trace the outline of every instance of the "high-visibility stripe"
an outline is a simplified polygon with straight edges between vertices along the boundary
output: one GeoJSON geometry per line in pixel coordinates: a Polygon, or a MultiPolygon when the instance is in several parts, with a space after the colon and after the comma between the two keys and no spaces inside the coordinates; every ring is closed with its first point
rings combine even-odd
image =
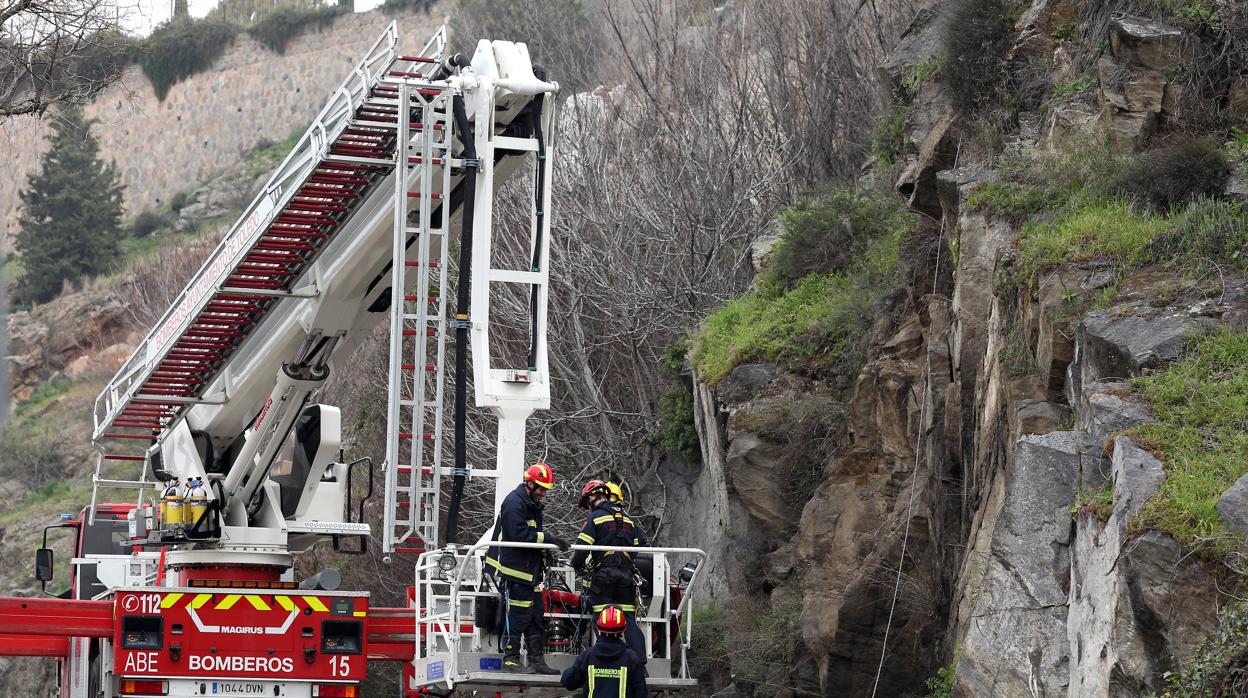
{"type": "Polygon", "coordinates": [[[529,608],[533,606],[533,600],[522,600],[512,599],[508,598],[508,604],[515,607],[520,608],[529,608]]]}
{"type": "Polygon", "coordinates": [[[626,698],[625,691],[627,676],[627,667],[621,667],[621,672],[618,681],[618,698],[626,698]]]}
{"type": "MultiPolygon", "coordinates": [[[[614,515],[606,515],[595,518],[592,522],[596,525],[599,525],[617,520],[614,515]]],[[[621,517],[621,521],[626,524],[633,525],[633,521],[628,517],[621,517]]]]}
{"type": "Polygon", "coordinates": [[[592,612],[599,613],[609,607],[614,605],[624,612],[636,612],[636,606],[629,604],[617,604],[607,603],[592,606],[592,612]]]}
{"type": "Polygon", "coordinates": [[[318,612],[326,612],[329,610],[317,596],[304,596],[303,599],[312,610],[318,612]]]}
{"type": "Polygon", "coordinates": [[[228,610],[234,606],[242,597],[242,595],[234,594],[226,596],[215,608],[218,610],[228,610]]]}
{"type": "Polygon", "coordinates": [[[270,606],[265,602],[261,596],[255,595],[248,595],[244,598],[257,610],[265,611],[270,610],[270,606]]]}
{"type": "Polygon", "coordinates": [[[532,574],[522,572],[505,566],[493,558],[487,557],[485,562],[502,573],[517,579],[524,581],[532,582],[534,578],[532,574]]]}
{"type": "Polygon", "coordinates": [[[285,611],[294,611],[297,607],[289,596],[275,596],[276,601],[285,611]]]}
{"type": "Polygon", "coordinates": [[[545,538],[544,534],[545,533],[540,531],[536,533],[537,537],[537,540],[535,541],[539,544],[543,543],[545,538]]]}
{"type": "Polygon", "coordinates": [[[192,609],[198,609],[204,606],[209,601],[212,599],[212,594],[205,594],[196,595],[195,597],[190,603],[188,607],[192,609]]]}
{"type": "Polygon", "coordinates": [[[177,602],[184,594],[180,593],[169,593],[162,598],[160,606],[163,610],[174,606],[177,602]]]}
{"type": "Polygon", "coordinates": [[[578,539],[583,541],[591,545],[595,542],[595,537],[583,532],[578,535],[578,539]]]}
{"type": "Polygon", "coordinates": [[[536,520],[532,519],[526,521],[526,524],[530,527],[537,527],[537,525],[536,520]]]}
{"type": "Polygon", "coordinates": [[[354,617],[366,617],[366,612],[364,611],[356,611],[352,613],[354,617]]]}

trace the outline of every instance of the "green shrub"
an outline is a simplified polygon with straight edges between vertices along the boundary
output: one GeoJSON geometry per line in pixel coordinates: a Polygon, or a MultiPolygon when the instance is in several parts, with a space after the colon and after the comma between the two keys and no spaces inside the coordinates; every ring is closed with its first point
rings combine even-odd
{"type": "Polygon", "coordinates": [[[1219,615],[1219,627],[1214,637],[1196,648],[1191,657],[1180,670],[1165,673],[1167,689],[1159,698],[1233,698],[1248,695],[1248,602],[1239,601],[1222,609],[1219,615]]]}
{"type": "Polygon", "coordinates": [[[695,604],[692,611],[692,622],[690,626],[692,634],[690,645],[693,674],[715,686],[725,685],[730,682],[724,680],[732,674],[728,641],[729,635],[735,632],[720,605],[713,601],[695,604]]]}
{"type": "Polygon", "coordinates": [[[1085,75],[1080,77],[1065,81],[1060,81],[1053,84],[1051,93],[1049,99],[1050,102],[1055,102],[1069,96],[1087,91],[1097,86],[1098,83],[1095,77],[1085,75]]]}
{"type": "Polygon", "coordinates": [[[1057,153],[1014,152],[999,163],[1004,179],[1010,182],[1042,189],[1054,193],[1056,200],[1077,202],[1099,200],[1109,193],[1113,183],[1120,179],[1124,170],[1132,163],[1131,158],[1103,137],[1085,140],[1057,153]]]}
{"type": "Polygon", "coordinates": [[[656,441],[666,452],[682,456],[688,463],[697,464],[701,462],[700,442],[696,431],[693,396],[683,384],[669,386],[661,395],[658,403],[659,425],[656,435],[656,441]]]}
{"type": "Polygon", "coordinates": [[[1030,280],[1042,269],[1067,262],[1094,260],[1104,260],[1127,266],[1135,265],[1145,260],[1145,251],[1167,228],[1166,220],[1155,214],[1137,211],[1123,198],[1098,201],[1076,209],[1052,222],[1030,223],[1023,226],[1020,236],[1022,280],[1030,280]]]}
{"type": "Polygon", "coordinates": [[[140,42],[118,31],[107,31],[95,34],[86,41],[83,50],[78,52],[73,72],[83,85],[104,84],[118,76],[128,66],[136,61],[139,55],[140,42]]]}
{"type": "Polygon", "coordinates": [[[169,205],[172,212],[177,214],[189,203],[190,193],[183,191],[175,194],[172,198],[169,205]]]}
{"type": "Polygon", "coordinates": [[[1062,206],[1067,200],[1067,192],[1047,187],[1003,181],[993,181],[979,184],[967,201],[967,206],[973,210],[987,210],[1010,219],[1021,220],[1038,213],[1054,210],[1062,206]]]}
{"type": "Polygon", "coordinates": [[[1136,157],[1110,186],[1110,193],[1126,195],[1139,205],[1164,213],[1202,197],[1216,197],[1223,193],[1232,170],[1221,148],[1212,142],[1201,141],[1177,145],[1152,151],[1136,157]]]}
{"type": "Polygon", "coordinates": [[[284,54],[289,41],[303,34],[314,25],[317,31],[322,31],[331,26],[336,19],[346,11],[346,6],[336,5],[310,8],[287,6],[280,7],[266,15],[247,30],[250,35],[266,48],[280,54],[284,54]]]}
{"type": "Polygon", "coordinates": [[[847,267],[853,273],[808,275],[793,290],[771,285],[726,304],[706,319],[695,338],[692,359],[701,376],[714,385],[740,363],[751,361],[775,361],[796,372],[820,375],[831,373],[852,374],[861,358],[866,331],[874,320],[874,313],[883,298],[895,287],[900,234],[900,229],[876,241],[847,267]]]}
{"type": "Polygon", "coordinates": [[[870,137],[870,148],[873,155],[886,166],[890,167],[896,164],[905,151],[905,122],[911,111],[910,107],[896,97],[877,118],[870,137]]]}
{"type": "Polygon", "coordinates": [[[1224,145],[1223,150],[1224,155],[1228,160],[1235,161],[1242,161],[1248,158],[1248,132],[1238,126],[1231,129],[1228,139],[1224,145]]]}
{"type": "Polygon", "coordinates": [[[135,237],[146,237],[167,225],[167,221],[165,217],[154,211],[144,211],[135,218],[131,225],[131,234],[135,237]]]}
{"type": "Polygon", "coordinates": [[[926,680],[926,687],[928,691],[927,698],[951,698],[956,679],[956,670],[963,649],[960,644],[955,650],[954,657],[950,664],[937,670],[937,675],[926,680]]]}
{"type": "Polygon", "coordinates": [[[1128,432],[1164,462],[1167,475],[1158,492],[1140,509],[1137,525],[1165,531],[1206,557],[1224,557],[1240,544],[1228,530],[1215,507],[1223,492],[1248,470],[1248,432],[1243,425],[1248,412],[1248,333],[1216,333],[1195,340],[1190,355],[1163,372],[1134,380],[1158,420],[1128,432]]]}
{"type": "Polygon", "coordinates": [[[789,289],[809,275],[833,273],[842,270],[856,256],[863,253],[866,247],[882,237],[900,238],[895,234],[913,227],[914,219],[897,196],[885,191],[859,190],[836,192],[825,196],[805,199],[782,213],[780,217],[784,227],[783,238],[771,255],[767,275],[767,281],[789,289]]]}
{"type": "Polygon", "coordinates": [[[1241,202],[1201,199],[1190,204],[1171,219],[1169,229],[1156,240],[1148,252],[1150,261],[1158,263],[1197,259],[1248,269],[1248,215],[1241,202]]]}
{"type": "Polygon", "coordinates": [[[950,9],[943,37],[944,49],[948,57],[947,70],[943,71],[944,79],[955,104],[963,113],[973,113],[981,107],[997,102],[1001,97],[1001,88],[1007,76],[1004,59],[1012,39],[1013,31],[1010,13],[1017,8],[1008,0],[956,0],[950,9]]]}
{"type": "Polygon", "coordinates": [[[163,100],[172,86],[178,82],[196,73],[208,70],[232,42],[239,29],[236,25],[216,19],[204,19],[196,20],[178,17],[168,21],[157,27],[147,39],[140,55],[140,63],[145,74],[151,82],[159,100],[163,100]]]}

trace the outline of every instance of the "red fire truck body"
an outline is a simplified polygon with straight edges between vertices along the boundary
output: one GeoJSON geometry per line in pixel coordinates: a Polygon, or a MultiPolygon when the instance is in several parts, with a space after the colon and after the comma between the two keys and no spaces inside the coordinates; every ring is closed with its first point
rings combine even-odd
{"type": "Polygon", "coordinates": [[[113,663],[117,674],[123,678],[195,679],[206,675],[243,682],[274,681],[313,681],[360,682],[365,677],[367,594],[360,592],[323,592],[246,588],[225,589],[197,586],[158,589],[142,588],[118,589],[114,595],[115,634],[113,638],[113,663]]]}

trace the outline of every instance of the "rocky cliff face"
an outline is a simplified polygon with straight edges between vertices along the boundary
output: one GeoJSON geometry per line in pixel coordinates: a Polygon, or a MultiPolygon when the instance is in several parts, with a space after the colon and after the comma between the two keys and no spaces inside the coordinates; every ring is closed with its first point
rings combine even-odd
{"type": "MultiPolygon", "coordinates": [[[[896,186],[915,209],[943,222],[938,254],[906,277],[924,281],[893,304],[894,318],[875,327],[870,358],[846,395],[768,365],[741,365],[717,386],[695,385],[705,464],[687,508],[713,500],[722,528],[693,516],[680,532],[721,555],[711,578],[751,573],[747,586],[717,586],[715,596],[730,603],[734,593],[776,604],[789,593],[802,600],[792,631],[800,640],[779,682],[738,680],[734,689],[758,694],[925,695],[924,680],[952,661],[955,696],[1137,696],[1164,689],[1163,674],[1181,664],[1218,626],[1217,612],[1236,583],[1222,567],[1199,559],[1163,531],[1136,530],[1134,517],[1167,477],[1162,462],[1120,433],[1153,419],[1124,380],[1163,368],[1180,356],[1193,336],[1220,328],[1244,329],[1248,300],[1243,279],[1225,279],[1217,293],[1175,292],[1175,273],[1146,267],[1119,278],[1102,263],[1065,264],[1045,273],[1020,293],[998,283],[1016,265],[1018,224],[967,204],[977,189],[997,178],[991,167],[954,158],[955,111],[935,87],[923,85],[907,118],[908,158],[896,186]],[[740,415],[774,410],[773,399],[793,400],[829,389],[828,408],[844,414],[843,441],[826,455],[822,484],[799,495],[802,507],[782,493],[796,456],[740,415]],[[1119,290],[1108,307],[1086,310],[1111,283],[1119,290]]],[[[1112,24],[1097,94],[1055,104],[1020,136],[1023,149],[1053,149],[1093,129],[1107,128],[1122,149],[1138,147],[1178,106],[1169,82],[1192,42],[1179,30],[1151,20],[1120,16],[1112,24]]],[[[1066,3],[1037,0],[1019,20],[1015,54],[1043,55],[1060,73],[1063,47],[1043,38],[1047,26],[1074,18],[1066,3]]],[[[894,76],[935,54],[937,20],[923,14],[883,69],[894,76]]]]}

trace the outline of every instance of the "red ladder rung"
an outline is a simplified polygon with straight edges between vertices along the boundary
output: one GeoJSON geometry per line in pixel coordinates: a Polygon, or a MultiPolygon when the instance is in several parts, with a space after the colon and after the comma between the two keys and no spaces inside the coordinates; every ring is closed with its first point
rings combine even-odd
{"type": "Polygon", "coordinates": [[[129,420],[118,418],[112,422],[112,425],[118,427],[144,428],[151,429],[164,429],[163,424],[158,421],[145,421],[129,420]]]}
{"type": "MultiPolygon", "coordinates": [[[[413,156],[408,158],[409,164],[423,164],[423,158],[419,156],[413,156]]],[[[439,165],[439,166],[443,164],[443,158],[434,158],[430,161],[435,165],[439,165]]]]}
{"type": "Polygon", "coordinates": [[[263,238],[256,244],[256,249],[291,251],[315,251],[317,246],[304,242],[276,240],[263,238]]]}
{"type": "Polygon", "coordinates": [[[296,211],[318,213],[325,213],[346,212],[350,209],[340,204],[327,202],[321,203],[316,203],[303,201],[293,203],[289,210],[296,211]]]}
{"type": "Polygon", "coordinates": [[[188,348],[221,349],[232,348],[233,345],[225,342],[219,342],[192,340],[183,339],[178,341],[174,347],[188,348]]]}
{"type": "Polygon", "coordinates": [[[409,55],[402,55],[397,58],[401,61],[422,63],[431,64],[436,63],[437,59],[433,58],[409,55]]]}
{"type": "MultiPolygon", "coordinates": [[[[417,267],[421,266],[419,261],[405,261],[405,267],[417,267]]],[[[435,269],[439,267],[439,262],[432,261],[428,263],[429,268],[435,269]]]]}
{"type": "MultiPolygon", "coordinates": [[[[422,192],[408,192],[407,195],[408,198],[418,198],[422,196],[422,192]]],[[[431,199],[436,200],[441,200],[443,197],[443,195],[438,193],[430,193],[429,195],[431,199]]]]}
{"type": "Polygon", "coordinates": [[[145,456],[121,455],[105,454],[102,459],[107,460],[132,461],[143,462],[146,458],[145,456]]]}
{"type": "Polygon", "coordinates": [[[287,252],[275,251],[253,251],[244,258],[246,262],[265,262],[283,264],[297,264],[306,261],[299,255],[287,252]]]}
{"type": "Polygon", "coordinates": [[[326,162],[322,161],[315,170],[317,172],[359,171],[372,171],[386,166],[366,163],[334,162],[326,162]]]}
{"type": "Polygon", "coordinates": [[[133,439],[149,440],[154,441],[157,437],[153,435],[119,434],[121,433],[103,433],[102,438],[133,439]]]}
{"type": "MultiPolygon", "coordinates": [[[[404,300],[408,302],[414,302],[418,300],[418,296],[414,295],[405,295],[404,300]]],[[[429,295],[427,302],[430,303],[437,303],[439,300],[439,296],[435,295],[429,295]]]]}

